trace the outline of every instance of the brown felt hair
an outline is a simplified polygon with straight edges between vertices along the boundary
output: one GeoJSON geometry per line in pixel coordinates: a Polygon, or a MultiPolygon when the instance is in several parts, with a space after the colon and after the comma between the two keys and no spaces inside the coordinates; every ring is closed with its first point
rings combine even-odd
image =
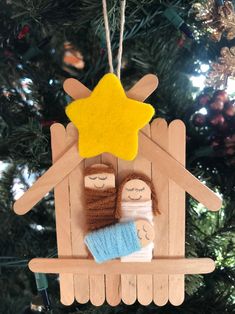
{"type": "Polygon", "coordinates": [[[84,172],[84,176],[93,175],[93,174],[108,173],[113,173],[115,176],[115,171],[112,165],[110,164],[98,164],[100,165],[90,166],[85,168],[84,172]]]}
{"type": "Polygon", "coordinates": [[[158,208],[158,205],[156,193],[154,186],[150,178],[144,174],[135,172],[126,176],[124,180],[121,183],[118,190],[117,201],[116,215],[115,215],[117,219],[120,219],[121,217],[121,213],[122,195],[123,187],[128,181],[136,179],[144,181],[150,188],[151,191],[152,205],[153,214],[155,215],[157,214],[161,214],[158,208]]]}

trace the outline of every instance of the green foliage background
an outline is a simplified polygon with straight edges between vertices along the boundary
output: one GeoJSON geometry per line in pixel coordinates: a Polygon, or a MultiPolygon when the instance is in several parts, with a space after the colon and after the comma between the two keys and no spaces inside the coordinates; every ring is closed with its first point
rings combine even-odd
{"type": "MultiPolygon", "coordinates": [[[[36,293],[34,277],[27,267],[27,261],[36,256],[56,256],[56,244],[53,197],[51,192],[31,212],[24,216],[16,216],[12,210],[16,184],[26,190],[33,180],[44,172],[51,165],[49,125],[54,121],[68,123],[63,109],[70,100],[65,94],[62,87],[63,81],[70,76],[75,77],[92,89],[108,69],[101,1],[95,0],[11,0],[1,1],[0,23],[0,159],[4,164],[0,184],[0,267],[0,313],[8,314],[23,313],[36,293]],[[63,66],[63,46],[65,41],[71,42],[84,56],[85,67],[82,71],[71,67],[69,73],[63,66]],[[29,33],[22,39],[17,38],[24,25],[29,25],[29,33]],[[27,93],[24,86],[25,78],[30,79],[27,93]]],[[[192,112],[196,111],[193,96],[196,91],[189,79],[191,75],[196,75],[199,68],[199,61],[206,63],[219,57],[220,47],[231,46],[234,42],[228,42],[223,38],[219,44],[211,42],[201,28],[200,24],[195,24],[189,13],[193,1],[127,0],[122,77],[123,84],[127,88],[145,74],[154,73],[158,75],[160,83],[158,90],[147,100],[156,107],[157,116],[170,120],[181,118],[186,124],[188,137],[187,156],[187,168],[223,197],[224,203],[222,210],[218,213],[211,213],[191,199],[187,199],[187,217],[186,248],[187,256],[208,256],[216,260],[216,270],[211,274],[203,276],[186,276],[186,300],[179,308],[168,305],[160,308],[153,304],[145,307],[136,303],[130,307],[122,304],[114,308],[105,304],[101,307],[95,307],[90,304],[65,307],[59,303],[59,288],[56,276],[49,276],[49,292],[53,307],[53,313],[135,313],[226,314],[235,313],[234,297],[234,230],[235,184],[234,165],[229,164],[225,157],[218,157],[208,145],[208,131],[197,132],[190,118],[192,112]],[[181,32],[175,29],[163,15],[164,10],[171,5],[191,28],[199,32],[199,40],[186,39],[183,46],[178,43],[182,37],[181,32]]],[[[119,1],[108,0],[108,7],[112,39],[113,55],[117,54],[119,31],[119,1]]]]}

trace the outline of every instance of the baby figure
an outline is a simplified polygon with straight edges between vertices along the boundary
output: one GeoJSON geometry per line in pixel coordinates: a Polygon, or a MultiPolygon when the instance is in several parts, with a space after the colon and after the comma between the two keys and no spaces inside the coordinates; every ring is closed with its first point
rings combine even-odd
{"type": "MultiPolygon", "coordinates": [[[[138,173],[134,173],[127,176],[123,181],[120,186],[118,191],[117,202],[117,206],[116,217],[120,219],[120,222],[124,222],[136,220],[141,219],[146,219],[153,226],[153,215],[160,213],[157,208],[157,202],[155,190],[153,185],[150,179],[146,175],[138,173]]],[[[154,244],[152,240],[147,246],[143,247],[138,251],[123,257],[121,259],[122,262],[150,262],[152,259],[154,244]]],[[[138,236],[140,240],[143,237],[149,236],[145,232],[145,230],[138,230],[138,236]]]]}

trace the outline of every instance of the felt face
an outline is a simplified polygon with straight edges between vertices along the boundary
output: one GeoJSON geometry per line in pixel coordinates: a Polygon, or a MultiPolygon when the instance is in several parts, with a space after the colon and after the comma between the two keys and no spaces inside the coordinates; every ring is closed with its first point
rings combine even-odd
{"type": "Polygon", "coordinates": [[[135,223],[137,231],[137,235],[140,241],[142,247],[146,246],[154,240],[154,229],[152,225],[146,220],[144,220],[140,219],[142,220],[137,220],[135,223]]]}
{"type": "Polygon", "coordinates": [[[140,201],[140,202],[144,201],[148,201],[151,200],[151,190],[149,186],[143,181],[139,179],[135,179],[128,181],[124,186],[122,192],[122,201],[129,202],[127,201],[132,201],[136,202],[140,201]]]}
{"type": "Polygon", "coordinates": [[[85,176],[84,181],[85,179],[85,187],[98,190],[104,190],[110,188],[114,188],[115,186],[115,177],[113,173],[109,173],[105,172],[106,165],[98,164],[96,164],[91,167],[95,167],[99,166],[101,169],[100,173],[97,173],[85,176]]]}

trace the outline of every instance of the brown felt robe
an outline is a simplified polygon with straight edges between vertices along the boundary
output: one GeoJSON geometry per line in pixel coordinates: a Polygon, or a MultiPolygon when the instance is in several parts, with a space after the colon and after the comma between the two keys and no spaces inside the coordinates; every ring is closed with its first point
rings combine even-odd
{"type": "MultiPolygon", "coordinates": [[[[117,222],[117,218],[115,217],[116,209],[116,197],[117,191],[115,187],[111,188],[108,188],[101,190],[94,189],[85,187],[85,208],[86,212],[87,232],[102,228],[106,226],[114,224],[117,222]]],[[[110,165],[105,165],[109,167],[105,167],[100,165],[95,166],[86,167],[84,175],[86,176],[93,175],[98,175],[102,173],[111,173],[115,175],[114,168],[110,165]]]]}

